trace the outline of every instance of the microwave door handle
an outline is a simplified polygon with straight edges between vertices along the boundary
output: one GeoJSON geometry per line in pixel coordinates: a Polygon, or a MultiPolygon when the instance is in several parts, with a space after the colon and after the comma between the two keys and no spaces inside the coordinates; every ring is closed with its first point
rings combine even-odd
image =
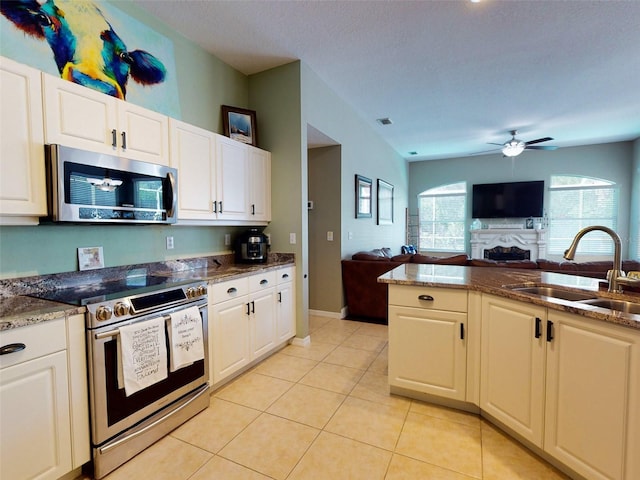
{"type": "Polygon", "coordinates": [[[171,191],[169,196],[171,199],[171,205],[165,205],[167,212],[167,217],[172,217],[174,216],[177,203],[177,191],[176,187],[175,180],[173,173],[169,172],[167,175],[167,179],[170,186],[171,191]]]}

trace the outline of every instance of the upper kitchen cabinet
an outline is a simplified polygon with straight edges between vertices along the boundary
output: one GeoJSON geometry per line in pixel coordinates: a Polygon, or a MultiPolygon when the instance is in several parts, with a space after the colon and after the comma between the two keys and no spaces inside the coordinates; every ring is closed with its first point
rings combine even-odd
{"type": "Polygon", "coordinates": [[[250,199],[249,194],[250,190],[248,146],[230,138],[218,135],[216,140],[217,146],[217,164],[218,214],[218,218],[230,220],[243,220],[250,218],[250,199]]]}
{"type": "Polygon", "coordinates": [[[249,175],[250,213],[251,219],[259,221],[271,221],[271,153],[251,146],[249,146],[249,175]]]}
{"type": "Polygon", "coordinates": [[[43,114],[41,98],[41,79],[39,71],[0,56],[0,123],[0,171],[0,219],[2,224],[18,224],[37,223],[37,217],[46,214],[46,197],[44,155],[43,114]]]}
{"type": "Polygon", "coordinates": [[[164,165],[169,165],[168,117],[99,92],[47,74],[43,74],[43,84],[46,143],[62,144],[67,146],[164,165]]]}
{"type": "Polygon", "coordinates": [[[217,216],[216,181],[215,134],[195,126],[170,118],[170,141],[171,153],[170,158],[171,166],[178,169],[178,221],[191,220],[215,220],[217,216]]]}

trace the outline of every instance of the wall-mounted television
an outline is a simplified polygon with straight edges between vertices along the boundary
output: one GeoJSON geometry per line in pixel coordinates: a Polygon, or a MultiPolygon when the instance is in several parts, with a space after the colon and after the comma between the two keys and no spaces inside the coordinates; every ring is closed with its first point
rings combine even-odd
{"type": "Polygon", "coordinates": [[[515,182],[484,184],[474,184],[472,198],[472,218],[516,218],[543,217],[544,181],[527,181],[525,182],[515,182]]]}

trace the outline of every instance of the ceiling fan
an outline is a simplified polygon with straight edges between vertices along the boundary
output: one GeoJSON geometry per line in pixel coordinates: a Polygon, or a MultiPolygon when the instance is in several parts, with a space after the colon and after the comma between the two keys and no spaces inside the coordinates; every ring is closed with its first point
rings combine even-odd
{"type": "Polygon", "coordinates": [[[510,133],[512,137],[510,140],[502,144],[489,142],[489,144],[502,146],[500,149],[505,157],[514,157],[520,155],[525,149],[538,150],[554,150],[558,148],[557,146],[541,146],[535,144],[553,140],[553,137],[545,137],[525,142],[516,138],[517,130],[511,130],[510,133]]]}

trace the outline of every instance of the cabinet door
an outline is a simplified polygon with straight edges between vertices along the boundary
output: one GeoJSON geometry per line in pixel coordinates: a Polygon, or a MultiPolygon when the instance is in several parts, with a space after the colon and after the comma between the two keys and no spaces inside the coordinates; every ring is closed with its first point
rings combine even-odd
{"type": "Polygon", "coordinates": [[[216,217],[212,203],[215,198],[215,136],[212,132],[178,121],[171,119],[170,123],[171,145],[171,166],[178,169],[179,196],[178,207],[178,219],[204,220],[212,220],[216,217]]]}
{"type": "Polygon", "coordinates": [[[2,429],[2,447],[0,451],[0,479],[56,479],[72,470],[68,385],[66,351],[60,351],[0,370],[0,413],[2,429]]]}
{"type": "Polygon", "coordinates": [[[39,71],[2,57],[0,58],[0,125],[0,172],[0,215],[31,216],[46,215],[46,202],[44,154],[43,114],[42,110],[41,75],[39,71]]]}
{"type": "Polygon", "coordinates": [[[87,376],[86,332],[84,314],[70,316],[66,321],[67,331],[67,353],[69,378],[70,412],[72,444],[72,468],[78,468],[91,459],[89,427],[89,410],[87,376]]]}
{"type": "Polygon", "coordinates": [[[277,341],[278,343],[286,341],[295,335],[294,295],[293,294],[293,283],[292,281],[278,285],[277,289],[276,308],[277,332],[277,341]]]}
{"type": "Polygon", "coordinates": [[[121,154],[127,158],[163,165],[169,165],[169,129],[168,124],[169,120],[167,116],[127,102],[122,100],[116,100],[118,115],[118,128],[119,142],[121,154]]]}
{"type": "Polygon", "coordinates": [[[465,341],[461,336],[461,330],[465,327],[466,313],[452,312],[391,305],[389,309],[389,381],[391,385],[415,391],[458,400],[465,400],[466,370],[466,350],[465,341]]]}
{"type": "Polygon", "coordinates": [[[250,207],[251,219],[259,221],[271,221],[271,153],[253,147],[249,147],[249,171],[250,183],[249,187],[250,197],[250,207]]]}
{"type": "Polygon", "coordinates": [[[111,155],[118,155],[120,139],[118,137],[116,99],[104,94],[51,75],[43,74],[44,113],[45,117],[45,143],[62,144],[68,146],[111,155]]]}
{"type": "Polygon", "coordinates": [[[546,309],[540,307],[490,296],[483,296],[482,305],[481,349],[481,381],[480,404],[482,409],[539,447],[542,447],[544,404],[544,379],[545,339],[542,330],[546,309]],[[540,334],[536,337],[536,325],[540,334]]]}
{"type": "Polygon", "coordinates": [[[209,345],[210,351],[210,368],[213,378],[213,384],[217,383],[240,369],[249,363],[250,359],[249,336],[249,305],[247,295],[232,300],[212,305],[210,309],[212,320],[209,345]]]}
{"type": "Polygon", "coordinates": [[[256,293],[250,295],[251,313],[251,338],[252,360],[274,348],[276,344],[276,322],[275,299],[275,288],[269,288],[269,289],[256,293]]]}
{"type": "Polygon", "coordinates": [[[546,409],[545,450],[563,463],[587,478],[602,479],[623,479],[640,478],[637,461],[640,444],[640,396],[638,390],[638,380],[640,376],[640,332],[630,329],[602,323],[560,312],[549,312],[549,318],[553,323],[553,339],[547,346],[547,394],[546,409]]]}
{"type": "Polygon", "coordinates": [[[220,135],[216,135],[217,151],[216,159],[217,165],[216,179],[217,183],[217,219],[246,220],[251,218],[249,200],[249,186],[248,147],[241,143],[220,135]]]}

